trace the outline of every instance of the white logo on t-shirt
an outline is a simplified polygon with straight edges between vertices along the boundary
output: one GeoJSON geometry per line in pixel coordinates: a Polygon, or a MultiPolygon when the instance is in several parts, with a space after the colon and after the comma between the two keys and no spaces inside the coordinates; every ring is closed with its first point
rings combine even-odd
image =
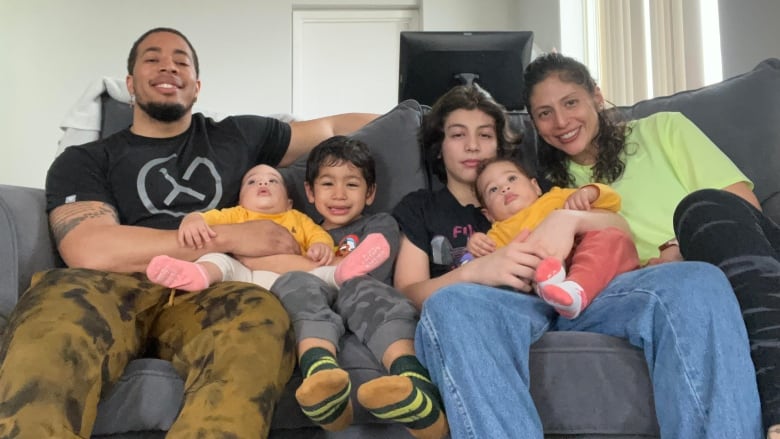
{"type": "MultiPolygon", "coordinates": [[[[193,160],[182,176],[178,181],[169,171],[165,164],[171,163],[170,169],[175,166],[174,159],[178,156],[174,154],[168,157],[151,160],[140,169],[137,180],[137,188],[140,199],[151,214],[166,214],[177,217],[186,215],[186,212],[175,211],[168,208],[180,197],[190,197],[202,202],[206,200],[206,195],[191,186],[190,180],[194,172],[201,166],[205,166],[213,178],[214,184],[213,197],[201,210],[208,210],[216,208],[222,196],[222,180],[213,162],[207,158],[199,157],[193,160]],[[159,178],[160,174],[170,187],[169,191],[162,201],[160,206],[156,205],[147,192],[147,187],[161,185],[159,178]]],[[[203,182],[199,181],[200,187],[204,187],[203,182]]]]}

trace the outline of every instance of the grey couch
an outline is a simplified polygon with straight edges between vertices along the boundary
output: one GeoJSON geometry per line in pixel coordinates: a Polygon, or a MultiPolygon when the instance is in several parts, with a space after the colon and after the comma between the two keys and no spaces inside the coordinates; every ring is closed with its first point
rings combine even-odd
{"type": "MultiPolygon", "coordinates": [[[[607,438],[658,438],[651,384],[642,353],[622,340],[602,335],[571,332],[548,333],[531,348],[531,390],[548,437],[607,438]]],[[[765,210],[776,220],[780,220],[780,69],[780,60],[770,59],[744,74],[704,88],[646,101],[621,110],[629,117],[640,117],[658,111],[681,111],[701,127],[756,183],[756,192],[765,210]]],[[[183,383],[167,361],[140,357],[130,363],[120,381],[103,393],[93,438],[161,438],[177,415],[182,400],[183,383]]],[[[50,239],[44,208],[43,190],[0,185],[0,284],[0,329],[4,325],[18,297],[24,292],[34,272],[61,264],[50,239]]],[[[415,135],[424,109],[412,101],[406,101],[353,135],[368,142],[377,157],[379,191],[374,211],[388,211],[406,192],[432,184],[431,175],[422,168],[415,135]]],[[[410,438],[401,427],[382,423],[357,406],[354,426],[343,432],[328,434],[313,426],[301,413],[294,400],[293,391],[300,382],[300,374],[296,371],[277,407],[272,425],[271,438],[410,438]]],[[[353,387],[384,372],[355,337],[348,334],[341,341],[340,361],[353,378],[353,387]]],[[[128,125],[129,110],[120,103],[106,101],[104,105],[103,135],[128,125]]],[[[512,114],[512,125],[524,132],[524,158],[533,164],[535,158],[535,138],[526,114],[512,114]]],[[[313,214],[313,209],[304,202],[302,183],[303,162],[299,161],[284,171],[286,178],[295,182],[293,197],[297,206],[313,214]]]]}

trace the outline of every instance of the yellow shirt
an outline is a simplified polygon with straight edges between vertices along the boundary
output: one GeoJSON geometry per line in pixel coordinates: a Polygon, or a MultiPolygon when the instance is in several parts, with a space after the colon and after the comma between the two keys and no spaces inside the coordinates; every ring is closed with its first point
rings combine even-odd
{"type": "Polygon", "coordinates": [[[335,245],[331,235],[304,213],[294,209],[276,214],[267,214],[250,211],[240,206],[230,208],[210,210],[202,213],[208,225],[227,224],[235,224],[255,220],[269,220],[287,228],[301,247],[304,254],[312,244],[320,242],[326,244],[333,249],[335,245]]]}
{"type": "MultiPolygon", "coordinates": [[[[529,206],[516,213],[511,217],[505,220],[494,222],[487,234],[496,244],[498,248],[505,246],[524,229],[533,230],[550,212],[563,207],[568,197],[579,189],[568,189],[553,187],[529,206]]],[[[599,189],[599,197],[592,203],[592,207],[618,212],[621,206],[620,196],[608,186],[601,184],[592,184],[599,189]]]]}

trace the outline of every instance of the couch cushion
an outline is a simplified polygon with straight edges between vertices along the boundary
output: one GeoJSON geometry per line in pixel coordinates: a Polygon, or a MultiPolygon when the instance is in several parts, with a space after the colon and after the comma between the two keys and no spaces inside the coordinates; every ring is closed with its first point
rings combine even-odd
{"type": "Polygon", "coordinates": [[[653,391],[644,354],[624,340],[616,337],[592,333],[563,331],[547,333],[532,346],[529,366],[531,394],[540,415],[546,435],[594,434],[594,437],[620,437],[632,435],[646,438],[660,435],[655,413],[653,391]],[[572,392],[573,386],[578,391],[572,392]]]}
{"type": "MultiPolygon", "coordinates": [[[[183,402],[184,383],[169,361],[150,358],[131,360],[119,381],[109,390],[100,402],[93,435],[109,435],[135,431],[168,430],[178,415],[183,402]]],[[[384,423],[369,414],[367,410],[358,404],[355,393],[360,384],[384,374],[384,369],[354,334],[348,333],[340,341],[339,356],[338,360],[341,367],[349,372],[353,386],[354,416],[354,424],[384,423]]],[[[315,426],[301,411],[294,397],[294,393],[302,380],[300,372],[297,367],[291,379],[287,384],[284,393],[275,410],[271,429],[293,429],[315,426]]]]}
{"type": "Polygon", "coordinates": [[[131,361],[118,381],[104,397],[98,405],[98,413],[93,431],[94,435],[107,435],[126,432],[152,430],[168,430],[178,415],[183,399],[184,383],[170,362],[158,359],[146,358],[131,361]]]}
{"type": "MultiPolygon", "coordinates": [[[[417,133],[421,123],[423,111],[422,107],[414,100],[408,100],[400,103],[391,110],[350,135],[366,143],[371,151],[376,163],[377,193],[374,204],[366,209],[366,213],[389,212],[409,192],[426,187],[427,182],[423,168],[421,155],[417,140],[417,133]]],[[[280,170],[290,189],[290,195],[296,208],[303,211],[318,221],[323,219],[306,199],[303,182],[305,173],[306,159],[304,156],[289,167],[280,170]]]]}
{"type": "Polygon", "coordinates": [[[755,192],[760,202],[765,205],[766,213],[776,221],[780,221],[780,207],[776,201],[765,204],[774,195],[780,193],[780,180],[776,177],[780,166],[780,59],[771,58],[761,62],[751,71],[699,89],[682,92],[669,96],[642,101],[624,109],[629,118],[640,118],[661,111],[675,111],[683,113],[697,125],[716,145],[722,149],[755,184],[755,192]]]}

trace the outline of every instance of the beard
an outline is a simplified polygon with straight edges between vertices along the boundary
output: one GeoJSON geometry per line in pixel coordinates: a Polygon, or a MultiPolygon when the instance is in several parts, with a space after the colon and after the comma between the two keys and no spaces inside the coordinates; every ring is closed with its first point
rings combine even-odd
{"type": "Polygon", "coordinates": [[[182,118],[193,106],[194,102],[186,107],[182,104],[176,103],[137,102],[136,103],[139,107],[153,119],[163,122],[173,122],[182,118]]]}

